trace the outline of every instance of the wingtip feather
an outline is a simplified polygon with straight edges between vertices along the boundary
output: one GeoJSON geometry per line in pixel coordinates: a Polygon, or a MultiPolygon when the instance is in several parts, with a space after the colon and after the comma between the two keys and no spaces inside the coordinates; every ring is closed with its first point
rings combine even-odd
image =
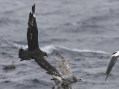
{"type": "Polygon", "coordinates": [[[108,77],[108,75],[106,75],[105,81],[105,83],[108,77]]]}
{"type": "Polygon", "coordinates": [[[32,7],[32,12],[34,15],[35,11],[35,3],[32,7]]]}

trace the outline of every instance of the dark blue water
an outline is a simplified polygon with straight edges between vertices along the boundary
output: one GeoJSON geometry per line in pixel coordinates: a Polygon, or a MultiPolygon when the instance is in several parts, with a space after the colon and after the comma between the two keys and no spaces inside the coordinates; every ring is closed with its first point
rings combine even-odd
{"type": "Polygon", "coordinates": [[[117,0],[32,0],[34,1],[26,0],[0,0],[0,89],[51,89],[55,82],[51,81],[50,82],[51,76],[47,75],[44,70],[39,67],[34,61],[35,60],[29,61],[19,61],[18,54],[18,50],[22,47],[26,47],[26,35],[27,27],[28,15],[31,10],[31,6],[36,2],[36,15],[39,32],[39,42],[41,49],[47,52],[49,56],[47,59],[53,66],[57,66],[54,54],[57,50],[65,57],[70,60],[73,73],[87,81],[86,84],[82,83],[77,83],[73,85],[73,89],[118,89],[119,85],[119,61],[113,70],[109,78],[106,83],[104,74],[111,56],[112,52],[118,50],[119,48],[119,1],[117,0]],[[15,69],[9,70],[3,70],[3,65],[11,64],[14,60],[15,69]]]}

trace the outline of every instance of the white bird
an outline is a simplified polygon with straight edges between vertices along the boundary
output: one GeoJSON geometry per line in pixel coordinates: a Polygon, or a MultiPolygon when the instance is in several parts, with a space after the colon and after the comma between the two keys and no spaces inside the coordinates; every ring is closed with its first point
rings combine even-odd
{"type": "Polygon", "coordinates": [[[117,52],[114,52],[109,63],[105,74],[106,76],[105,82],[106,81],[112,69],[116,62],[118,57],[119,57],[119,51],[115,51],[117,52]]]}

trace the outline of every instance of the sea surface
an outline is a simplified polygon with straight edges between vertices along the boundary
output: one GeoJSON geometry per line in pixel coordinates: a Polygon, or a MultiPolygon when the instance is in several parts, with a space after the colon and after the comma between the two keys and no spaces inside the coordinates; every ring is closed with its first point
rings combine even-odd
{"type": "Polygon", "coordinates": [[[18,52],[20,48],[27,48],[26,32],[27,34],[27,25],[29,12],[31,11],[31,7],[35,2],[36,6],[36,17],[37,21],[39,38],[39,42],[40,48],[48,53],[48,57],[45,59],[57,68],[57,61],[55,58],[55,52],[59,52],[63,56],[70,60],[70,65],[72,70],[75,75],[80,77],[84,79],[87,83],[80,82],[73,85],[73,89],[119,89],[119,61],[117,61],[116,65],[110,75],[107,81],[105,83],[105,72],[110,59],[113,52],[119,50],[119,0],[0,0],[0,89],[52,89],[54,82],[50,80],[52,77],[46,73],[46,71],[42,69],[36,64],[34,60],[28,61],[20,61],[20,58],[18,58],[18,52]],[[6,70],[3,65],[7,65],[12,64],[13,61],[16,68],[14,69],[10,69],[6,70]]]}

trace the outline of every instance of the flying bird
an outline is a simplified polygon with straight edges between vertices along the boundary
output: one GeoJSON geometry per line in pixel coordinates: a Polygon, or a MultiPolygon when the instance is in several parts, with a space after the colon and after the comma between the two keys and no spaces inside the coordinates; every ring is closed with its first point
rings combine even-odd
{"type": "Polygon", "coordinates": [[[53,77],[55,78],[54,81],[56,85],[55,87],[54,85],[54,89],[72,89],[72,84],[83,80],[80,78],[79,78],[73,74],[70,67],[70,63],[69,60],[66,59],[58,53],[56,53],[56,58],[58,62],[59,68],[59,70],[62,76],[62,78],[61,78],[57,76],[53,77]]]}
{"type": "Polygon", "coordinates": [[[61,74],[57,71],[57,69],[50,64],[47,60],[45,60],[44,56],[47,56],[47,53],[40,50],[38,42],[38,30],[36,21],[35,12],[35,3],[32,7],[32,12],[30,12],[29,17],[28,23],[27,36],[28,49],[24,50],[25,49],[20,49],[19,52],[19,58],[21,58],[21,61],[26,60],[34,59],[36,63],[48,73],[48,74],[53,76],[53,79],[56,75],[57,76],[63,79],[61,74]]]}
{"type": "Polygon", "coordinates": [[[119,51],[115,51],[117,52],[114,52],[109,63],[105,74],[106,76],[105,82],[106,81],[112,69],[116,62],[118,57],[119,57],[119,51]]]}
{"type": "Polygon", "coordinates": [[[47,56],[47,53],[40,50],[38,42],[38,30],[36,21],[35,12],[35,5],[33,5],[32,8],[32,12],[30,12],[29,17],[28,23],[27,36],[28,49],[24,50],[25,49],[20,49],[19,52],[19,58],[21,58],[21,61],[26,60],[34,59],[37,64],[42,68],[47,71],[45,72],[53,77],[52,78],[51,80],[55,80],[54,81],[56,85],[52,88],[55,89],[72,89],[72,84],[77,82],[82,80],[74,75],[73,74],[70,69],[69,62],[68,60],[67,60],[58,53],[56,53],[56,55],[58,62],[60,71],[59,71],[47,61],[44,57],[45,56],[47,56]]]}
{"type": "Polygon", "coordinates": [[[35,14],[35,3],[32,7],[32,12],[29,13],[28,26],[27,33],[27,37],[28,49],[25,50],[21,48],[19,51],[19,58],[21,58],[21,62],[23,60],[28,60],[32,59],[32,55],[35,55],[36,53],[46,56],[48,56],[47,53],[41,50],[40,51],[38,40],[38,31],[36,19],[35,14]]]}

